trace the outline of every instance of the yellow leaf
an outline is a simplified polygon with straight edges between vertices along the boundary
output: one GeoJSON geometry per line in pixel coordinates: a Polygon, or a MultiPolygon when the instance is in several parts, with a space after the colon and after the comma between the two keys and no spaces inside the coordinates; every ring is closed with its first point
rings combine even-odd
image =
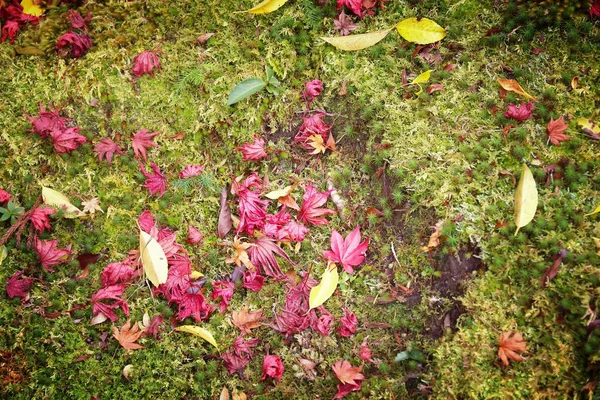
{"type": "Polygon", "coordinates": [[[33,3],[33,0],[24,0],[20,2],[23,9],[23,13],[25,14],[39,17],[39,16],[43,15],[44,11],[37,5],[33,3]]]}
{"type": "Polygon", "coordinates": [[[347,36],[333,37],[322,37],[322,39],[340,50],[351,51],[355,51],[367,48],[374,45],[384,39],[392,29],[387,29],[364,34],[360,34],[347,36]]]}
{"type": "Polygon", "coordinates": [[[433,43],[442,40],[446,35],[445,29],[440,26],[435,22],[426,18],[408,18],[396,24],[396,29],[403,38],[408,41],[423,45],[433,43]]]}
{"type": "Polygon", "coordinates": [[[84,215],[84,213],[72,204],[68,198],[61,193],[49,188],[42,187],[42,198],[44,203],[51,206],[54,206],[65,211],[65,218],[74,218],[79,217],[84,215]]]}
{"type": "Polygon", "coordinates": [[[211,333],[207,330],[198,326],[188,325],[184,325],[175,328],[176,332],[177,331],[188,333],[198,336],[205,340],[214,346],[218,351],[218,347],[216,341],[211,333]]]}
{"type": "Polygon", "coordinates": [[[270,13],[277,10],[287,2],[287,0],[265,0],[248,10],[242,11],[240,12],[245,12],[253,14],[263,14],[270,13]]]}
{"type": "Polygon", "coordinates": [[[599,254],[600,256],[600,238],[593,237],[592,239],[593,239],[595,245],[597,250],[597,254],[599,254]]]}
{"type": "Polygon", "coordinates": [[[309,308],[312,309],[317,308],[333,295],[338,284],[339,278],[336,264],[329,264],[323,274],[319,284],[311,289],[309,299],[309,308]]]}
{"type": "Polygon", "coordinates": [[[525,97],[532,100],[536,100],[535,98],[526,92],[524,90],[521,86],[516,80],[508,79],[504,79],[498,78],[497,80],[500,85],[501,85],[503,89],[516,93],[525,97]]]}
{"type": "Polygon", "coordinates": [[[584,133],[585,133],[593,137],[600,137],[600,125],[590,119],[586,118],[578,118],[576,121],[579,126],[583,129],[584,133]]]}
{"type": "Polygon", "coordinates": [[[326,148],[324,144],[324,141],[321,135],[311,135],[307,140],[309,146],[313,147],[315,149],[309,154],[316,154],[321,153],[325,154],[326,148]]]}
{"type": "Polygon", "coordinates": [[[291,192],[293,188],[294,187],[290,185],[282,189],[272,191],[266,194],[265,197],[275,200],[281,198],[279,197],[284,197],[289,195],[291,192]]]}
{"type": "Polygon", "coordinates": [[[7,249],[3,244],[1,247],[0,245],[0,264],[1,266],[3,262],[6,258],[8,254],[7,249]]]}
{"type": "Polygon", "coordinates": [[[595,214],[600,213],[600,205],[598,205],[591,213],[585,214],[583,215],[586,216],[590,216],[595,214]]]}
{"type": "Polygon", "coordinates": [[[152,284],[157,287],[161,284],[166,283],[168,274],[168,269],[167,258],[162,247],[152,236],[145,232],[140,230],[140,254],[143,267],[145,273],[152,284]]]}
{"type": "Polygon", "coordinates": [[[427,82],[430,78],[431,73],[431,69],[418,75],[412,82],[412,83],[418,85],[420,90],[416,93],[416,95],[420,95],[423,91],[421,86],[418,84],[427,82]]]}
{"type": "Polygon", "coordinates": [[[193,281],[194,280],[198,279],[204,276],[201,272],[197,271],[192,271],[190,275],[190,277],[193,281]]]}
{"type": "Polygon", "coordinates": [[[517,227],[515,234],[516,235],[521,227],[526,226],[534,218],[538,202],[538,194],[536,184],[532,174],[526,164],[523,164],[523,169],[515,195],[515,209],[514,220],[517,227]]]}

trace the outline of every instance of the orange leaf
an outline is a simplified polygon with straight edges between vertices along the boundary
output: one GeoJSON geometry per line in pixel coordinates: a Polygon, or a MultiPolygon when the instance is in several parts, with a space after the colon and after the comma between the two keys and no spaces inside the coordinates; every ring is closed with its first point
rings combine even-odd
{"type": "Polygon", "coordinates": [[[358,367],[354,367],[346,360],[341,361],[337,361],[332,367],[334,372],[337,377],[342,383],[355,385],[366,378],[361,374],[362,366],[358,367]]]}
{"type": "Polygon", "coordinates": [[[145,347],[141,345],[136,343],[135,343],[145,331],[140,329],[137,323],[132,326],[129,318],[126,323],[122,326],[120,332],[117,327],[113,326],[113,335],[118,341],[122,347],[128,350],[141,349],[145,347]]]}
{"type": "Polygon", "coordinates": [[[428,242],[427,246],[423,246],[421,249],[426,252],[429,252],[440,245],[440,241],[441,231],[440,231],[443,221],[439,221],[434,227],[434,231],[431,235],[428,242]]]}
{"type": "Polygon", "coordinates": [[[232,317],[234,325],[240,329],[242,333],[249,334],[251,333],[251,329],[261,326],[260,321],[262,317],[262,309],[252,312],[248,312],[248,307],[246,304],[239,312],[233,311],[232,313],[232,317]]]}
{"type": "Polygon", "coordinates": [[[526,352],[526,341],[523,340],[521,333],[513,331],[509,332],[505,332],[500,335],[499,344],[498,356],[502,361],[505,366],[509,366],[509,359],[515,361],[522,361],[525,359],[520,355],[516,352],[526,352]]]}
{"type": "Polygon", "coordinates": [[[253,246],[252,244],[243,242],[237,237],[235,237],[233,245],[234,251],[234,256],[226,259],[226,263],[235,263],[239,267],[242,263],[250,270],[255,270],[255,268],[251,262],[247,253],[247,249],[253,246]]]}
{"type": "Polygon", "coordinates": [[[548,132],[550,142],[556,146],[560,145],[560,142],[570,139],[570,136],[565,135],[564,133],[568,126],[564,120],[563,115],[559,119],[555,120],[551,119],[547,126],[547,134],[548,132]]]}
{"type": "Polygon", "coordinates": [[[516,80],[508,79],[504,79],[498,78],[497,80],[498,82],[502,87],[504,89],[518,94],[532,100],[536,100],[535,98],[527,93],[516,80]]]}

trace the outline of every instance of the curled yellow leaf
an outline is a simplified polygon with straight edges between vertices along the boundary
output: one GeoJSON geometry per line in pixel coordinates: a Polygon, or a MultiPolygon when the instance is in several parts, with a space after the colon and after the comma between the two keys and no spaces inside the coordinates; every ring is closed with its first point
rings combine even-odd
{"type": "Polygon", "coordinates": [[[532,174],[526,164],[523,164],[523,170],[521,174],[520,180],[515,193],[515,208],[514,221],[517,227],[515,234],[516,235],[521,227],[526,226],[534,217],[537,209],[538,199],[538,194],[536,184],[532,174]]]}
{"type": "Polygon", "coordinates": [[[497,80],[501,87],[507,91],[513,92],[520,95],[525,97],[531,100],[536,100],[535,98],[526,92],[525,91],[517,81],[512,79],[506,79],[498,78],[497,80]]]}
{"type": "Polygon", "coordinates": [[[147,277],[154,286],[157,287],[161,284],[166,283],[168,274],[168,267],[167,258],[161,245],[150,235],[140,229],[140,255],[144,271],[147,277]]]}
{"type": "Polygon", "coordinates": [[[434,43],[443,39],[446,35],[446,30],[432,20],[425,18],[408,18],[396,24],[396,28],[399,34],[407,41],[423,45],[434,43]]]}
{"type": "Polygon", "coordinates": [[[207,330],[198,326],[188,325],[184,325],[175,328],[176,331],[188,333],[192,334],[201,338],[213,345],[219,351],[216,341],[211,333],[207,330]]]}
{"type": "Polygon", "coordinates": [[[595,214],[600,213],[600,205],[599,205],[591,212],[583,215],[586,216],[590,216],[595,214]]]}
{"type": "Polygon", "coordinates": [[[68,198],[61,193],[52,189],[46,187],[42,187],[42,197],[44,204],[49,205],[65,211],[65,218],[74,218],[79,217],[85,215],[82,211],[73,205],[68,198]]]}
{"type": "Polygon", "coordinates": [[[333,295],[338,284],[339,278],[336,264],[329,264],[322,275],[321,282],[316,286],[311,289],[309,297],[309,309],[317,308],[333,295]]]}
{"type": "Polygon", "coordinates": [[[44,11],[44,10],[41,9],[39,5],[34,4],[33,0],[22,0],[20,4],[23,8],[23,13],[25,14],[39,17],[39,16],[43,15],[44,11]]]}
{"type": "Polygon", "coordinates": [[[419,91],[415,93],[417,94],[415,95],[420,95],[423,91],[422,87],[418,84],[423,83],[425,83],[429,81],[431,73],[431,69],[418,75],[412,82],[412,83],[417,85],[419,87],[419,91]]]}
{"type": "Polygon", "coordinates": [[[250,9],[240,12],[245,12],[253,14],[265,14],[270,13],[275,11],[284,5],[288,0],[265,0],[250,9]]]}
{"type": "Polygon", "coordinates": [[[392,29],[387,29],[363,34],[335,37],[322,37],[322,39],[340,50],[351,51],[356,51],[370,47],[376,44],[385,38],[392,29]]]}

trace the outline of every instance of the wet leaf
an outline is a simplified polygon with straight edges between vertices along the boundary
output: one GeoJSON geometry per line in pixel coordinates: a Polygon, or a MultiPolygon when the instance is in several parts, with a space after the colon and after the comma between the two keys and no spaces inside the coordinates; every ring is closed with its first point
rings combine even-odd
{"type": "Polygon", "coordinates": [[[535,98],[526,92],[516,80],[508,79],[504,79],[498,78],[497,80],[501,87],[507,91],[510,91],[525,97],[532,100],[536,100],[535,98]]]}
{"type": "Polygon", "coordinates": [[[409,18],[400,22],[395,26],[400,35],[407,41],[423,45],[434,43],[443,39],[446,35],[445,29],[440,26],[435,22],[426,18],[409,18]]]}
{"type": "Polygon", "coordinates": [[[201,338],[213,345],[218,351],[218,347],[216,341],[211,333],[207,330],[198,326],[188,325],[183,325],[175,328],[176,331],[188,333],[192,334],[201,338]]]}
{"type": "Polygon", "coordinates": [[[156,288],[161,284],[166,283],[168,274],[168,269],[167,258],[161,245],[150,235],[140,229],[140,251],[141,259],[144,271],[148,279],[156,288]]]}
{"type": "Polygon", "coordinates": [[[516,235],[521,227],[526,226],[534,218],[538,202],[538,195],[536,183],[530,170],[525,163],[523,165],[523,169],[515,195],[515,209],[514,220],[517,227],[515,234],[516,235]]]}
{"type": "Polygon", "coordinates": [[[265,0],[250,9],[240,12],[245,12],[253,14],[265,14],[270,13],[275,11],[284,5],[288,0],[265,0]]]}
{"type": "Polygon", "coordinates": [[[322,276],[321,281],[319,284],[311,289],[309,299],[309,309],[313,309],[318,307],[331,297],[337,288],[339,277],[336,264],[328,264],[322,276]]]}
{"type": "Polygon", "coordinates": [[[363,34],[335,37],[322,37],[322,39],[340,50],[349,51],[355,51],[367,48],[372,46],[384,39],[392,29],[387,29],[363,34]]]}
{"type": "Polygon", "coordinates": [[[243,81],[236,85],[232,91],[229,96],[226,104],[230,106],[240,101],[245,99],[261,90],[267,86],[266,82],[259,78],[250,78],[243,81]]]}
{"type": "Polygon", "coordinates": [[[79,217],[84,215],[84,213],[72,204],[68,198],[61,193],[52,189],[46,187],[42,187],[42,196],[44,204],[56,207],[58,209],[63,209],[65,212],[65,218],[74,218],[79,217]]]}

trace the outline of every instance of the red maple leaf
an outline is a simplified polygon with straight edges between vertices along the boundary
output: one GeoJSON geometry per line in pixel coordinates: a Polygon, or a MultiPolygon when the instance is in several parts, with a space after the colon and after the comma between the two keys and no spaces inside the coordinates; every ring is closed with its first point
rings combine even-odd
{"type": "Polygon", "coordinates": [[[276,355],[265,355],[264,360],[263,358],[262,375],[261,380],[264,380],[267,376],[275,379],[280,380],[282,375],[284,371],[284,367],[282,362],[280,358],[276,355]]]}
{"type": "Polygon", "coordinates": [[[334,398],[335,399],[339,399],[344,397],[351,392],[354,391],[360,390],[362,382],[365,378],[361,373],[362,367],[354,367],[346,360],[341,361],[337,361],[332,367],[335,374],[342,383],[337,386],[338,390],[334,398]]]}
{"type": "Polygon", "coordinates": [[[183,298],[188,289],[191,285],[190,281],[191,265],[188,258],[184,256],[179,256],[174,260],[169,262],[170,266],[166,283],[159,286],[156,291],[161,293],[166,297],[169,302],[175,302],[179,303],[183,298]]]}
{"type": "Polygon", "coordinates": [[[46,229],[50,229],[51,228],[50,224],[49,215],[53,214],[57,211],[54,208],[48,207],[43,208],[39,207],[34,210],[30,216],[30,220],[36,230],[42,232],[46,229]]]}
{"type": "Polygon", "coordinates": [[[32,132],[39,135],[42,139],[48,137],[53,130],[58,129],[64,129],[69,119],[60,116],[60,109],[50,106],[48,112],[40,102],[40,111],[38,117],[34,117],[27,115],[26,116],[32,124],[32,132]]]}
{"type": "Polygon", "coordinates": [[[353,312],[348,309],[344,309],[344,316],[340,319],[341,325],[339,329],[339,334],[344,337],[348,337],[354,334],[356,330],[358,324],[358,320],[356,316],[353,312]]]}
{"type": "Polygon", "coordinates": [[[142,173],[147,179],[146,179],[144,187],[148,189],[151,195],[159,193],[159,198],[163,196],[166,189],[167,181],[166,177],[162,174],[159,167],[155,164],[151,162],[151,167],[154,173],[150,173],[146,172],[144,168],[140,162],[139,166],[142,173]]]}
{"type": "Polygon", "coordinates": [[[164,317],[160,315],[155,315],[152,319],[150,323],[146,328],[143,333],[147,336],[153,336],[155,339],[159,339],[158,335],[160,331],[160,327],[164,322],[164,317]]]}
{"type": "Polygon", "coordinates": [[[227,307],[234,293],[234,286],[235,286],[233,282],[221,281],[213,281],[213,291],[211,294],[211,298],[214,300],[221,296],[220,312],[223,312],[227,307]]]}
{"type": "Polygon", "coordinates": [[[111,286],[120,283],[127,283],[131,282],[131,281],[140,274],[136,270],[129,265],[118,262],[107,264],[101,274],[101,282],[103,287],[111,286]]]}
{"type": "Polygon", "coordinates": [[[81,144],[86,142],[86,138],[78,133],[81,128],[79,127],[67,127],[63,129],[56,129],[51,131],[50,136],[52,139],[55,150],[59,153],[69,153],[74,150],[78,148],[81,144]]]}
{"type": "Polygon", "coordinates": [[[548,132],[550,142],[556,146],[560,145],[560,142],[570,139],[570,136],[565,135],[564,133],[568,126],[564,120],[563,115],[559,119],[555,120],[551,119],[547,126],[547,134],[548,132]]]}
{"type": "Polygon", "coordinates": [[[130,315],[128,305],[125,299],[121,298],[123,294],[126,284],[119,284],[107,287],[101,289],[92,296],[93,314],[97,316],[100,312],[114,323],[118,318],[113,310],[121,307],[126,316],[130,315]]]}
{"type": "Polygon", "coordinates": [[[252,357],[252,353],[251,348],[256,347],[259,341],[257,338],[247,339],[249,340],[244,340],[243,335],[244,334],[240,334],[236,339],[232,346],[235,353],[239,356],[243,356],[245,352],[248,357],[252,357]]]}
{"type": "Polygon", "coordinates": [[[114,153],[121,155],[123,154],[123,152],[119,145],[116,144],[112,139],[108,138],[104,138],[94,147],[94,151],[98,154],[98,159],[100,163],[104,157],[110,166],[114,153]]]}
{"type": "Polygon", "coordinates": [[[345,239],[335,230],[333,230],[331,238],[331,250],[325,251],[323,254],[325,258],[333,262],[341,263],[345,271],[351,274],[353,273],[353,268],[363,262],[365,258],[365,253],[367,249],[369,242],[368,238],[360,244],[361,235],[360,232],[360,227],[357,226],[345,239]]]}
{"type": "Polygon", "coordinates": [[[184,169],[184,170],[180,172],[179,177],[181,179],[185,179],[197,176],[204,170],[204,166],[192,164],[188,164],[184,169]]]}
{"type": "Polygon", "coordinates": [[[243,287],[256,292],[260,291],[264,283],[264,277],[256,271],[245,271],[243,277],[243,287]]]}
{"type": "Polygon", "coordinates": [[[132,144],[134,152],[135,157],[140,158],[140,156],[143,157],[144,161],[146,160],[146,149],[152,147],[157,147],[158,145],[153,141],[153,137],[159,134],[159,132],[155,132],[148,134],[148,129],[141,129],[136,132],[132,138],[132,144]]]}
{"type": "Polygon", "coordinates": [[[71,253],[69,248],[61,249],[57,248],[58,244],[58,240],[41,241],[36,236],[34,239],[34,248],[39,258],[42,267],[49,272],[55,272],[50,266],[61,264],[67,261],[68,257],[71,253]]]}
{"type": "Polygon", "coordinates": [[[197,244],[202,243],[203,239],[203,236],[201,232],[193,226],[189,225],[188,228],[188,237],[186,240],[187,243],[192,244],[197,244]]]}
{"type": "Polygon", "coordinates": [[[0,203],[8,202],[11,198],[12,197],[11,194],[6,191],[2,189],[0,189],[0,203]]]}
{"type": "Polygon", "coordinates": [[[374,363],[373,359],[372,358],[372,354],[370,348],[368,347],[368,343],[366,338],[365,338],[362,343],[359,352],[359,356],[362,360],[366,362],[370,362],[374,363]]]}
{"type": "Polygon", "coordinates": [[[267,157],[267,153],[265,151],[265,141],[258,136],[254,136],[254,142],[250,143],[244,143],[241,147],[235,148],[242,153],[243,159],[244,162],[249,161],[258,161],[262,159],[267,157]]]}
{"type": "Polygon", "coordinates": [[[250,235],[253,235],[255,228],[262,229],[265,224],[265,219],[267,215],[266,208],[270,201],[268,200],[261,200],[257,192],[256,192],[243,187],[238,190],[237,194],[239,198],[238,211],[240,220],[236,233],[245,232],[250,235]]]}
{"type": "Polygon", "coordinates": [[[278,240],[288,240],[296,242],[301,242],[304,240],[305,236],[308,232],[308,228],[292,219],[284,226],[279,230],[279,235],[278,240]]]}
{"type": "Polygon", "coordinates": [[[133,58],[134,65],[132,71],[133,75],[138,78],[146,74],[152,76],[154,72],[154,69],[161,69],[160,62],[156,52],[150,51],[144,51],[133,58]]]}
{"type": "Polygon", "coordinates": [[[324,307],[319,307],[320,312],[321,311],[322,315],[317,319],[315,323],[313,323],[312,328],[319,332],[322,336],[329,336],[331,332],[334,319],[332,314],[327,311],[324,307]]]}
{"type": "Polygon", "coordinates": [[[284,250],[279,247],[272,239],[265,236],[265,237],[260,238],[247,250],[250,260],[253,265],[261,268],[266,275],[275,278],[282,278],[284,275],[275,256],[277,254],[292,265],[295,265],[284,250]]]}
{"type": "Polygon", "coordinates": [[[505,366],[509,366],[509,359],[515,361],[522,361],[525,359],[520,355],[516,352],[526,352],[526,342],[522,337],[521,333],[513,331],[501,333],[499,341],[499,345],[498,356],[502,361],[505,366]]]}
{"type": "Polygon", "coordinates": [[[319,208],[326,203],[331,191],[319,192],[311,185],[307,184],[305,192],[303,196],[303,203],[297,217],[304,223],[310,223],[314,225],[323,225],[329,223],[323,216],[337,213],[333,210],[325,208],[319,208]]]}
{"type": "Polygon", "coordinates": [[[221,357],[224,362],[226,368],[231,375],[237,372],[240,376],[244,369],[250,362],[250,358],[243,356],[237,355],[233,353],[224,353],[221,357]]]}
{"type": "Polygon", "coordinates": [[[514,119],[518,121],[523,121],[528,119],[531,117],[534,106],[534,101],[516,106],[513,104],[508,104],[508,110],[504,114],[505,117],[514,119]]]}
{"type": "Polygon", "coordinates": [[[194,293],[189,293],[186,291],[178,302],[179,306],[177,320],[183,320],[188,317],[191,316],[198,322],[202,320],[207,319],[212,311],[212,308],[205,298],[200,292],[194,293]]]}
{"type": "Polygon", "coordinates": [[[143,231],[150,234],[150,233],[154,227],[155,229],[156,225],[154,219],[150,211],[146,210],[142,212],[138,218],[138,224],[143,231]]]}
{"type": "Polygon", "coordinates": [[[34,278],[26,277],[21,278],[25,271],[23,270],[15,273],[7,280],[6,289],[9,298],[20,297],[22,302],[24,302],[32,285],[35,280],[34,278]]]}

